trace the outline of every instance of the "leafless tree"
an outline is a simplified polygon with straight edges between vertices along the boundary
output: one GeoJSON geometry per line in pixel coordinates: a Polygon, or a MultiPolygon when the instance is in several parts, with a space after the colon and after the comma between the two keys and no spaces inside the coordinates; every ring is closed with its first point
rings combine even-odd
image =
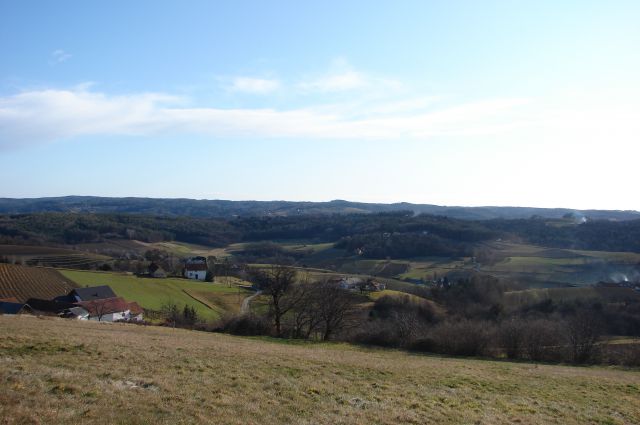
{"type": "Polygon", "coordinates": [[[285,314],[294,308],[300,297],[286,296],[296,281],[296,271],[290,267],[278,265],[275,265],[267,269],[256,269],[252,271],[251,277],[254,282],[270,299],[270,311],[273,317],[277,336],[282,337],[282,320],[285,314]]]}
{"type": "Polygon", "coordinates": [[[293,330],[293,337],[309,339],[314,333],[318,331],[323,320],[318,312],[317,299],[314,295],[315,283],[307,282],[301,282],[294,287],[293,291],[298,292],[293,295],[298,301],[295,305],[291,312],[291,323],[293,330]]]}
{"type": "Polygon", "coordinates": [[[350,291],[342,289],[337,283],[328,281],[316,282],[312,295],[315,300],[316,309],[321,322],[321,332],[323,340],[329,340],[333,335],[347,326],[351,317],[354,312],[356,301],[354,295],[350,291]]]}
{"type": "Polygon", "coordinates": [[[535,319],[527,322],[525,332],[523,344],[523,349],[529,359],[534,361],[551,360],[560,352],[559,347],[561,340],[558,323],[555,321],[544,319],[535,319]]]}
{"type": "Polygon", "coordinates": [[[116,305],[115,300],[111,299],[105,299],[103,300],[99,300],[91,301],[91,307],[95,314],[95,317],[97,317],[98,321],[102,321],[103,317],[108,314],[115,313],[117,309],[116,310],[116,305]]]}
{"type": "Polygon", "coordinates": [[[513,359],[521,358],[524,347],[525,339],[525,324],[520,320],[516,318],[512,318],[512,319],[502,322],[498,330],[498,339],[508,358],[513,359]]]}
{"type": "Polygon", "coordinates": [[[423,326],[423,323],[415,310],[409,309],[402,309],[400,310],[396,310],[391,313],[390,319],[401,346],[406,347],[410,347],[412,343],[416,340],[423,326]]]}
{"type": "Polygon", "coordinates": [[[597,315],[592,312],[582,310],[567,320],[566,327],[566,331],[571,350],[572,360],[576,363],[584,363],[593,359],[602,330],[601,324],[597,315]]]}

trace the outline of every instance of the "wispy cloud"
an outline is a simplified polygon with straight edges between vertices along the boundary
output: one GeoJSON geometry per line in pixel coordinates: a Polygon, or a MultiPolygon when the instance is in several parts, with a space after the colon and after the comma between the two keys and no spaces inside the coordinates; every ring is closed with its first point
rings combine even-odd
{"type": "Polygon", "coordinates": [[[250,108],[227,109],[212,107],[189,107],[188,99],[159,93],[137,93],[124,96],[114,96],[81,87],[69,90],[49,90],[31,91],[0,98],[0,147],[23,146],[31,143],[93,135],[128,135],[151,136],[159,134],[199,134],[217,137],[295,138],[304,139],[385,139],[396,140],[400,138],[424,139],[437,135],[490,134],[503,131],[514,124],[511,113],[526,101],[519,99],[492,99],[424,110],[424,102],[401,104],[385,110],[382,104],[372,105],[355,116],[340,109],[320,105],[294,109],[250,108]]]}
{"type": "Polygon", "coordinates": [[[267,94],[277,90],[280,86],[280,82],[275,79],[270,79],[246,77],[234,77],[228,87],[232,91],[256,94],[267,94]]]}
{"type": "Polygon", "coordinates": [[[72,57],[72,55],[65,51],[61,49],[56,49],[58,50],[54,50],[51,54],[51,63],[56,64],[61,63],[66,61],[72,57]]]}
{"type": "Polygon", "coordinates": [[[346,92],[364,89],[370,90],[383,89],[385,90],[401,88],[402,84],[395,80],[373,76],[354,69],[345,59],[336,59],[332,63],[328,72],[320,75],[312,76],[297,83],[296,87],[304,93],[325,93],[346,92]]]}

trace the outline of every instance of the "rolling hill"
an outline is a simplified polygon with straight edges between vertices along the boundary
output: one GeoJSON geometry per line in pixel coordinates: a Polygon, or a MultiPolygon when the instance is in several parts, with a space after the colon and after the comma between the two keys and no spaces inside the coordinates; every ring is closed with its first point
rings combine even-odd
{"type": "Polygon", "coordinates": [[[573,214],[577,217],[588,217],[592,219],[619,220],[640,219],[640,212],[633,211],[580,210],[564,208],[503,207],[489,206],[476,207],[444,206],[425,204],[414,204],[405,202],[389,204],[352,202],[343,200],[335,200],[327,202],[260,201],[205,200],[149,198],[118,198],[87,196],[66,196],[64,197],[32,198],[0,198],[0,214],[10,214],[44,212],[130,213],[170,216],[187,216],[205,218],[243,216],[280,216],[388,212],[399,211],[411,211],[417,214],[441,215],[459,219],[474,220],[481,220],[502,218],[507,219],[517,219],[538,216],[549,218],[560,218],[567,214],[573,214]]]}

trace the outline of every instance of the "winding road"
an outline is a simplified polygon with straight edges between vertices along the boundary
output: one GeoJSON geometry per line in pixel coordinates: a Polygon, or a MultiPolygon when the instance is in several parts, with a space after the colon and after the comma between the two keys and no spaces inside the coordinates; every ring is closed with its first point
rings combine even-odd
{"type": "Polygon", "coordinates": [[[253,299],[254,298],[262,293],[262,292],[260,289],[253,294],[252,295],[247,297],[242,301],[240,313],[243,314],[249,313],[250,309],[250,303],[253,299]]]}

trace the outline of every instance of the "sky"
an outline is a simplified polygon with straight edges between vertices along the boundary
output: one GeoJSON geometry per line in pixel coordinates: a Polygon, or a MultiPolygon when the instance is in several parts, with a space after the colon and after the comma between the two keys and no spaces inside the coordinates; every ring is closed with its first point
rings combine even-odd
{"type": "Polygon", "coordinates": [[[0,198],[78,195],[250,200],[405,202],[469,206],[490,205],[640,210],[640,3],[636,1],[516,1],[292,1],[112,1],[108,2],[0,0],[0,198]]]}

